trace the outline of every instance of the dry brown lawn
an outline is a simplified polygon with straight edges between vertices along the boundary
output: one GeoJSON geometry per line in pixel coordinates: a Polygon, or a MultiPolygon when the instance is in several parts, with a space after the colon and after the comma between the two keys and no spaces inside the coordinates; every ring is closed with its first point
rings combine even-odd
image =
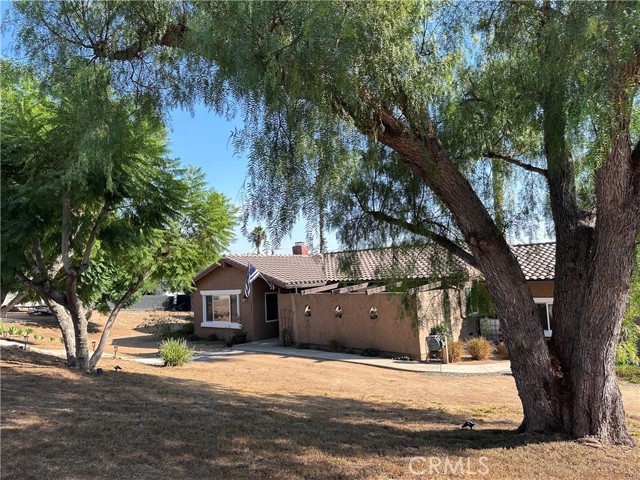
{"type": "MultiPolygon", "coordinates": [[[[104,376],[82,374],[64,367],[60,358],[13,348],[2,350],[2,460],[1,479],[228,479],[446,478],[443,464],[428,475],[429,457],[448,458],[459,474],[470,465],[472,472],[483,473],[485,464],[489,473],[470,478],[568,478],[636,478],[640,465],[640,448],[590,448],[561,437],[519,435],[514,432],[522,413],[512,377],[500,376],[464,377],[429,376],[344,363],[246,353],[230,354],[209,362],[194,362],[182,368],[153,367],[122,359],[103,359],[104,376]],[[478,422],[473,431],[459,429],[466,418],[478,422]],[[425,457],[412,463],[422,475],[413,475],[408,469],[411,457],[425,457]],[[117,363],[124,370],[117,372],[112,369],[117,363]]],[[[640,386],[621,385],[631,431],[640,439],[640,386]]],[[[126,319],[113,339],[125,334],[126,319]]]]}

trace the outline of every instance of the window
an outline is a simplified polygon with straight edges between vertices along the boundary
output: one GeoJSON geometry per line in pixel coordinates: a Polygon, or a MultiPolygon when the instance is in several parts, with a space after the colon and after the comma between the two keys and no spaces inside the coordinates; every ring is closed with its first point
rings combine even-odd
{"type": "Polygon", "coordinates": [[[203,319],[202,326],[208,327],[229,328],[241,329],[239,309],[240,302],[239,301],[240,290],[221,290],[217,291],[214,290],[210,291],[200,291],[203,298],[203,319]]]}
{"type": "Polygon", "coordinates": [[[275,322],[279,320],[278,307],[278,303],[277,292],[272,293],[266,293],[265,298],[266,309],[265,307],[266,315],[266,321],[267,323],[271,322],[275,322]]]}
{"type": "Polygon", "coordinates": [[[553,298],[534,298],[538,311],[539,320],[544,331],[545,337],[551,337],[552,335],[554,323],[553,320],[553,298]]]}

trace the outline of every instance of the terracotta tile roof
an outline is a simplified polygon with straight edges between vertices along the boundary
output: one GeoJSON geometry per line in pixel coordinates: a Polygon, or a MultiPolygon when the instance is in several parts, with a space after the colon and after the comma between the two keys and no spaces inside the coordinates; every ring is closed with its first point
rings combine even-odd
{"type": "Polygon", "coordinates": [[[258,255],[244,255],[228,254],[221,261],[242,269],[247,270],[249,262],[255,266],[265,279],[274,284],[284,288],[305,287],[303,288],[325,285],[327,281],[323,271],[321,257],[317,256],[289,255],[274,255],[270,256],[258,255]]]}
{"type": "Polygon", "coordinates": [[[554,242],[547,243],[512,245],[512,249],[524,273],[527,280],[554,280],[556,247],[554,242]]]}
{"type": "MultiPolygon", "coordinates": [[[[434,279],[452,275],[460,271],[469,269],[463,262],[440,249],[430,246],[424,248],[394,253],[391,249],[373,249],[354,252],[339,252],[313,256],[291,255],[250,255],[228,254],[220,261],[244,270],[247,270],[249,262],[255,266],[265,279],[283,288],[307,288],[324,285],[329,282],[344,281],[369,281],[390,278],[434,279]]],[[[197,274],[193,281],[199,280],[219,265],[215,264],[197,274]]]]}
{"type": "Polygon", "coordinates": [[[387,278],[436,279],[453,275],[462,271],[474,274],[464,262],[440,248],[431,245],[421,248],[416,248],[405,250],[379,249],[370,249],[351,252],[339,252],[324,255],[324,267],[327,280],[332,281],[345,281],[353,279],[365,281],[379,280],[387,278]]]}
{"type": "MultiPolygon", "coordinates": [[[[432,245],[422,248],[395,252],[390,249],[371,249],[352,252],[337,252],[314,256],[292,255],[251,255],[229,254],[220,261],[241,269],[246,270],[249,263],[255,266],[267,281],[284,288],[309,288],[324,285],[329,282],[346,281],[369,281],[393,278],[405,278],[430,280],[450,276],[465,270],[471,277],[480,275],[475,269],[469,267],[456,257],[432,245]]],[[[527,280],[545,280],[554,278],[555,247],[554,243],[511,246],[523,269],[527,280]]],[[[194,277],[195,282],[220,265],[215,263],[194,277]]]]}

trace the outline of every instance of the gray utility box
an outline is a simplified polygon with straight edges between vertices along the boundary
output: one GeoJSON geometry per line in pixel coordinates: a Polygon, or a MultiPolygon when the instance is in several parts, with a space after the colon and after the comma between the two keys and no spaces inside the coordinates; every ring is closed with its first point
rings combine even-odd
{"type": "Polygon", "coordinates": [[[426,345],[428,353],[427,358],[428,362],[434,353],[439,356],[440,356],[442,363],[449,364],[448,354],[448,350],[447,339],[444,335],[430,335],[426,337],[426,345]]]}

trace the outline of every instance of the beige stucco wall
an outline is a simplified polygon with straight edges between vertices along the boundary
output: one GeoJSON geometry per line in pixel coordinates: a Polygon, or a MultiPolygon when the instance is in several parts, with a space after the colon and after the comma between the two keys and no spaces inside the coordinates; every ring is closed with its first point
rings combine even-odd
{"type": "MultiPolygon", "coordinates": [[[[240,269],[228,266],[224,267],[220,266],[196,282],[197,291],[192,295],[192,306],[194,314],[195,334],[205,338],[214,333],[221,339],[226,339],[239,331],[235,329],[214,328],[202,326],[202,296],[200,292],[204,290],[237,290],[244,291],[246,272],[240,269]]],[[[240,320],[247,335],[247,341],[254,341],[278,336],[278,322],[265,324],[265,313],[264,292],[270,289],[264,280],[259,278],[252,283],[250,299],[243,299],[243,293],[240,294],[240,320]]]]}
{"type": "MultiPolygon", "coordinates": [[[[355,293],[334,295],[324,294],[305,295],[293,294],[279,294],[279,306],[281,310],[280,328],[291,328],[293,342],[326,345],[336,339],[343,348],[354,348],[358,349],[373,348],[386,353],[407,355],[413,358],[426,359],[425,338],[428,332],[427,327],[413,328],[410,316],[401,314],[403,308],[401,304],[402,294],[394,293],[385,293],[369,295],[355,293]],[[378,311],[378,320],[370,320],[369,310],[374,305],[378,311]],[[337,305],[341,306],[343,313],[342,318],[336,318],[334,312],[337,305]],[[311,317],[304,317],[305,305],[311,306],[311,317]]],[[[419,294],[426,299],[429,295],[419,294]]]]}
{"type": "Polygon", "coordinates": [[[445,290],[434,290],[418,293],[418,317],[427,333],[434,327],[443,321],[449,326],[454,341],[463,340],[469,337],[468,333],[474,331],[473,325],[468,325],[465,321],[463,317],[466,307],[466,299],[463,289],[449,289],[445,290]]]}

